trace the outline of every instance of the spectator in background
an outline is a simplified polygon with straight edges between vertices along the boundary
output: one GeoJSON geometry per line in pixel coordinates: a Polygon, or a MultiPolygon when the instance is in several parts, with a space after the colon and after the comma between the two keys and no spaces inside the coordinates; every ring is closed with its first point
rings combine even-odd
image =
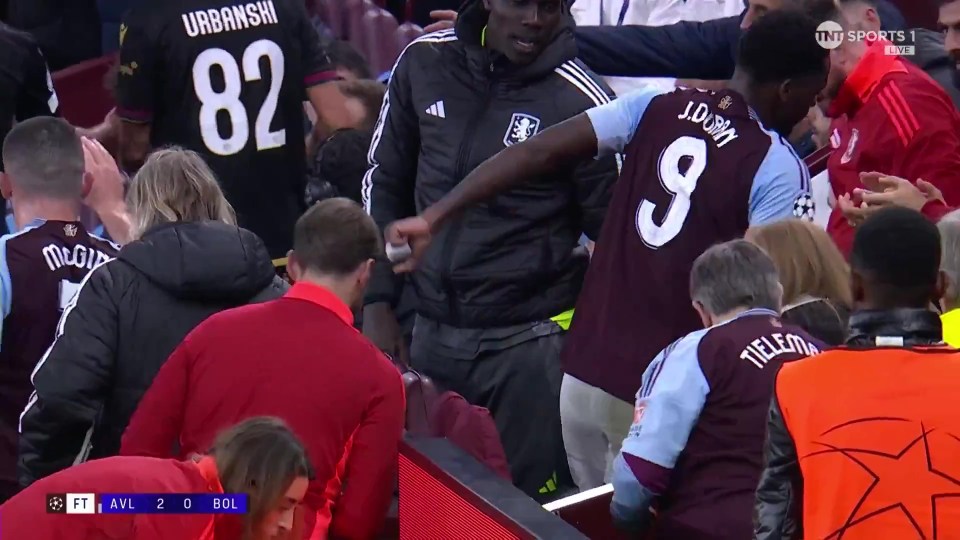
{"type": "MultiPolygon", "coordinates": [[[[860,172],[875,171],[912,180],[921,178],[932,183],[942,191],[948,205],[960,204],[960,114],[944,90],[918,68],[899,57],[886,54],[884,48],[889,42],[882,40],[871,43],[847,39],[831,51],[831,73],[819,104],[829,117],[836,118],[846,115],[847,120],[837,127],[832,137],[837,144],[827,163],[831,188],[837,198],[862,186],[860,172]]],[[[844,254],[849,254],[854,234],[840,208],[833,208],[827,229],[844,254]]],[[[818,19],[837,21],[845,31],[855,27],[846,14],[862,0],[841,0],[839,10],[831,0],[825,0],[818,19]]]]}
{"type": "Polygon", "coordinates": [[[190,333],[165,364],[142,401],[123,438],[122,454],[170,457],[174,447],[182,459],[207,447],[219,430],[252,415],[273,414],[287,422],[304,443],[317,473],[303,502],[311,511],[307,516],[305,530],[311,538],[369,539],[380,531],[394,487],[397,471],[398,445],[404,427],[405,407],[401,375],[388,359],[352,327],[352,308],[360,304],[375,259],[382,257],[382,245],[376,225],[357,203],[341,198],[322,201],[307,211],[297,222],[287,270],[295,284],[284,297],[268,303],[231,310],[213,316],[190,333]]]}
{"type": "Polygon", "coordinates": [[[325,48],[332,64],[335,68],[338,75],[345,80],[366,79],[368,80],[373,78],[373,73],[367,61],[361,53],[348,42],[340,40],[330,42],[325,48]]]}
{"type": "MultiPolygon", "coordinates": [[[[534,499],[550,499],[570,484],[557,403],[561,383],[560,352],[590,256],[577,247],[582,233],[597,238],[619,170],[619,157],[610,155],[553,172],[543,171],[523,176],[524,185],[503,193],[491,204],[467,210],[435,237],[436,243],[412,278],[417,294],[417,321],[410,352],[413,367],[473,404],[490,408],[499,430],[515,484],[534,499]]],[[[573,23],[562,0],[528,2],[471,0],[465,3],[455,30],[426,35],[408,46],[397,61],[370,150],[371,166],[364,182],[364,200],[380,227],[411,215],[443,197],[476,167],[505,148],[521,144],[552,125],[610,101],[608,90],[576,60],[573,23]]],[[[405,343],[395,315],[403,279],[383,266],[371,284],[363,314],[365,332],[380,348],[399,357],[405,343]]]]}
{"type": "Polygon", "coordinates": [[[5,538],[76,540],[107,538],[114,540],[160,540],[183,539],[224,540],[302,540],[303,516],[299,507],[314,473],[302,442],[279,419],[259,417],[249,419],[221,433],[203,456],[193,455],[182,461],[123,456],[96,460],[69,468],[39,481],[0,507],[0,533],[5,538]],[[229,514],[143,515],[91,515],[65,523],[64,516],[51,514],[47,507],[49,493],[83,492],[84,490],[105,493],[168,493],[247,494],[249,511],[244,515],[229,514]]]}
{"type": "Polygon", "coordinates": [[[11,26],[30,33],[37,41],[52,70],[56,71],[101,55],[101,26],[96,0],[9,0],[7,20],[11,26]]]}
{"type": "Polygon", "coordinates": [[[704,327],[671,344],[654,359],[645,372],[636,399],[633,424],[614,465],[612,511],[615,523],[638,532],[653,528],[652,540],[744,540],[753,530],[752,509],[755,490],[762,470],[766,418],[776,373],[783,363],[817,353],[825,346],[802,329],[783,324],[779,318],[782,291],[774,264],[758,247],[741,239],[708,248],[695,262],[690,277],[690,296],[704,327]],[[655,522],[651,528],[652,507],[656,508],[655,522]]]}
{"type": "MultiPolygon", "coordinates": [[[[918,28],[905,31],[902,41],[896,40],[893,45],[914,45],[914,53],[903,57],[931,77],[947,93],[955,107],[960,107],[960,89],[957,85],[957,64],[946,47],[944,34],[931,30],[918,28]]],[[[838,0],[844,16],[849,23],[849,29],[864,32],[878,32],[883,28],[878,6],[881,0],[838,0]]]]}
{"type": "Polygon", "coordinates": [[[224,309],[276,297],[282,294],[263,242],[252,233],[236,227],[233,212],[210,169],[196,153],[178,149],[165,149],[153,153],[131,184],[128,197],[136,240],[124,246],[116,258],[92,271],[61,319],[52,345],[34,371],[32,380],[35,390],[21,418],[20,457],[20,482],[24,486],[82,460],[117,455],[121,436],[140,399],[165,360],[188,332],[210,315],[224,309]]]}
{"type": "Polygon", "coordinates": [[[942,344],[941,320],[929,307],[943,296],[940,241],[936,226],[918,212],[898,207],[879,211],[856,230],[851,253],[851,290],[855,305],[846,346],[784,366],[777,375],[768,424],[766,467],[756,495],[756,540],[776,540],[799,537],[808,538],[948,538],[960,530],[960,519],[955,500],[960,494],[960,420],[956,387],[960,374],[960,352],[942,344]]]}
{"type": "Polygon", "coordinates": [[[852,304],[849,286],[849,271],[846,263],[836,246],[825,231],[815,224],[802,220],[785,220],[747,229],[745,239],[761,247],[771,258],[776,266],[783,289],[783,305],[781,317],[784,321],[796,325],[830,346],[840,345],[845,341],[847,321],[852,304]]]}
{"type": "Polygon", "coordinates": [[[216,173],[224,192],[238,214],[238,222],[262,238],[273,258],[280,258],[288,251],[295,221],[302,213],[307,161],[303,127],[303,99],[306,94],[323,126],[332,130],[351,125],[339,86],[338,77],[309,20],[302,0],[272,0],[269,20],[220,32],[205,32],[207,25],[195,20],[194,14],[223,3],[209,0],[188,0],[173,3],[162,0],[150,0],[134,5],[124,18],[126,29],[121,40],[117,114],[120,118],[121,161],[128,170],[136,170],[152,148],[175,144],[201,153],[216,173]]]}
{"type": "Polygon", "coordinates": [[[960,346],[960,211],[955,211],[943,217],[937,225],[941,238],[941,268],[945,281],[944,294],[940,304],[942,313],[941,319],[944,342],[954,347],[960,346]]]}
{"type": "MultiPolygon", "coordinates": [[[[339,129],[357,129],[369,133],[373,132],[386,89],[384,85],[376,81],[365,79],[356,79],[342,82],[341,91],[345,97],[344,104],[344,117],[348,123],[339,129]]],[[[308,144],[308,156],[316,156],[318,150],[312,140],[320,141],[320,145],[334,134],[336,130],[331,131],[321,123],[312,130],[308,144]]]]}
{"type": "MultiPolygon", "coordinates": [[[[0,350],[0,495],[1,502],[18,492],[17,467],[18,419],[31,393],[30,374],[49,347],[62,311],[70,304],[77,289],[92,269],[114,257],[119,247],[101,238],[90,235],[78,218],[82,197],[90,192],[94,179],[84,168],[84,143],[69,124],[56,118],[33,118],[17,124],[3,143],[3,157],[7,167],[5,173],[0,173],[0,191],[11,202],[19,233],[0,236],[0,306],[3,346],[0,350]]],[[[113,180],[100,177],[99,182],[113,180]]]]}
{"type": "Polygon", "coordinates": [[[336,132],[321,145],[315,157],[308,176],[307,195],[307,205],[312,206],[322,200],[337,197],[345,197],[362,204],[361,188],[363,177],[367,170],[366,156],[371,142],[372,132],[358,129],[344,129],[336,132]]]}
{"type": "MultiPolygon", "coordinates": [[[[339,196],[348,198],[362,204],[361,189],[363,178],[367,171],[367,154],[371,143],[372,133],[368,131],[350,129],[338,131],[320,147],[308,178],[307,206],[312,206],[322,200],[339,196]]],[[[405,341],[408,346],[411,341],[415,317],[415,290],[405,281],[400,292],[400,298],[395,309],[395,313],[405,341]]],[[[396,358],[403,365],[409,365],[409,359],[405,352],[401,350],[401,356],[396,358]]],[[[358,318],[358,324],[362,324],[362,319],[358,318]]]]}
{"type": "MultiPolygon", "coordinates": [[[[946,50],[950,55],[954,62],[960,62],[960,0],[940,0],[939,5],[939,23],[944,29],[944,46],[946,50]]],[[[960,74],[955,70],[955,85],[960,85],[960,74]]]]}

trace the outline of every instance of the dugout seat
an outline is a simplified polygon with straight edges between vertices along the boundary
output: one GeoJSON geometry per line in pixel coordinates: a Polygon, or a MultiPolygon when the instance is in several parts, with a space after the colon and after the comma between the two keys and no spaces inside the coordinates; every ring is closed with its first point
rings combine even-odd
{"type": "Polygon", "coordinates": [[[391,36],[395,36],[399,26],[397,20],[387,10],[377,7],[370,7],[364,15],[361,24],[364,30],[362,35],[365,55],[374,73],[381,73],[390,69],[400,52],[395,39],[390,39],[391,36]]]}
{"type": "Polygon", "coordinates": [[[329,27],[334,36],[340,39],[344,39],[346,31],[346,21],[343,6],[343,0],[317,0],[316,11],[320,16],[321,20],[329,27]]]}
{"type": "Polygon", "coordinates": [[[105,88],[104,79],[111,67],[117,60],[117,54],[112,54],[86,61],[53,73],[52,80],[60,102],[61,115],[73,125],[81,127],[91,127],[99,124],[115,105],[113,98],[105,88]]]}
{"type": "Polygon", "coordinates": [[[397,49],[397,54],[403,51],[406,46],[416,39],[424,35],[424,30],[419,26],[410,22],[405,22],[398,27],[395,33],[397,49]]]}

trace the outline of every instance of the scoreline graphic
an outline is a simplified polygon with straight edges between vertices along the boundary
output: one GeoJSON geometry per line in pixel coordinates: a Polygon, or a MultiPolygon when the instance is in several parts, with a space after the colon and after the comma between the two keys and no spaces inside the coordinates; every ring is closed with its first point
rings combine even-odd
{"type": "Polygon", "coordinates": [[[247,494],[208,494],[186,493],[151,494],[107,494],[85,493],[46,494],[47,513],[74,514],[247,514],[248,500],[247,494]]]}

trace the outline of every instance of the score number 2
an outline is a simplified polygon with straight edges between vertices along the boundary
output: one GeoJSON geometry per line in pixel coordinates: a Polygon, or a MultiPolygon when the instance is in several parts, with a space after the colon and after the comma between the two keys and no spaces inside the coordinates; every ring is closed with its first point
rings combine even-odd
{"type": "Polygon", "coordinates": [[[661,247],[675,238],[681,231],[690,210],[690,199],[697,186],[698,181],[706,168],[707,145],[703,139],[688,136],[684,136],[675,140],[664,149],[660,156],[658,164],[658,174],[661,185],[672,197],[663,220],[659,225],[652,218],[657,205],[646,199],[642,200],[636,214],[636,228],[643,242],[648,246],[654,249],[661,247]],[[680,172],[680,162],[685,157],[690,159],[689,166],[685,172],[680,172]]]}

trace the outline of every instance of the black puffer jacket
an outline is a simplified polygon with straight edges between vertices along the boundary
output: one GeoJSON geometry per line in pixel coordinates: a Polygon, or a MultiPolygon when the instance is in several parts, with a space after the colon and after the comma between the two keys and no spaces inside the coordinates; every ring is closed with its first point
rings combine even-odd
{"type": "MultiPolygon", "coordinates": [[[[609,90],[576,59],[577,49],[572,34],[572,19],[565,15],[561,28],[532,64],[516,65],[480,42],[490,14],[479,0],[469,0],[462,6],[455,30],[425,35],[408,46],[397,61],[371,147],[373,166],[364,178],[363,197],[368,210],[380,227],[414,214],[441,199],[471,171],[498,152],[593,107],[609,102],[609,90]]],[[[542,321],[573,307],[589,261],[585,252],[575,250],[582,232],[596,240],[618,175],[617,158],[610,156],[539,177],[468,210],[436,233],[413,278],[419,315],[457,327],[484,328],[542,321]]],[[[396,306],[399,279],[391,274],[389,265],[377,265],[365,303],[388,302],[396,306]]]]}
{"type": "Polygon", "coordinates": [[[53,345],[33,373],[35,391],[21,420],[19,473],[22,486],[68,467],[78,460],[115,455],[119,451],[121,437],[139,401],[172,351],[195,326],[212,314],[225,309],[281,296],[286,284],[276,278],[270,258],[261,240],[249,231],[217,222],[169,224],[151,230],[140,240],[124,246],[117,257],[89,273],[73,303],[65,310],[53,345]]]}

